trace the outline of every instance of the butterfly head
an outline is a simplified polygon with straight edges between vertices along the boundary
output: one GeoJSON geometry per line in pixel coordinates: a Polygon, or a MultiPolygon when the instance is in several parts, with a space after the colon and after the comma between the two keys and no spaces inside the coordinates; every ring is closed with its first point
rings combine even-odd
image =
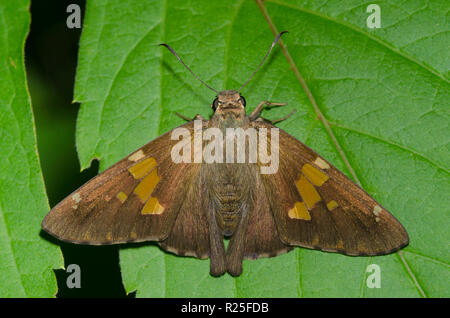
{"type": "Polygon", "coordinates": [[[234,111],[232,112],[238,111],[245,112],[244,107],[245,109],[246,103],[245,99],[238,91],[232,90],[226,90],[218,93],[217,97],[216,97],[211,106],[215,112],[221,113],[223,112],[234,111]]]}

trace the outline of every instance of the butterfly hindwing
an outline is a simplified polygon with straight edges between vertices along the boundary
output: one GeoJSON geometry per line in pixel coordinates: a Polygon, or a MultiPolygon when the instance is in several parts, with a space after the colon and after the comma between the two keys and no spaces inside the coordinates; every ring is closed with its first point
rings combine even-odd
{"type": "Polygon", "coordinates": [[[280,238],[271,210],[269,200],[266,194],[263,182],[261,177],[255,179],[253,195],[255,196],[254,205],[249,215],[247,229],[245,237],[244,258],[251,259],[255,259],[263,257],[272,257],[290,251],[292,248],[283,243],[280,238]]]}
{"type": "MultiPolygon", "coordinates": [[[[187,196],[188,186],[191,178],[195,178],[199,166],[195,164],[175,164],[171,158],[170,148],[179,140],[172,140],[170,131],[147,144],[95,177],[70,195],[53,208],[42,222],[43,229],[61,240],[75,243],[99,245],[152,240],[159,241],[166,239],[174,224],[182,203],[196,198],[187,196]]],[[[193,121],[180,126],[192,132],[193,128],[193,121]]]]}
{"type": "Polygon", "coordinates": [[[198,172],[187,185],[187,189],[185,197],[179,209],[178,216],[168,237],[159,244],[163,249],[178,255],[185,256],[192,256],[203,259],[209,257],[210,253],[209,225],[206,213],[204,190],[201,183],[201,179],[198,172]]]}
{"type": "MultiPolygon", "coordinates": [[[[275,174],[262,174],[261,176],[280,237],[285,244],[299,246],[350,255],[380,255],[390,253],[407,245],[409,240],[406,232],[401,224],[388,212],[362,189],[329,163],[305,145],[279,128],[279,168],[275,174]]],[[[270,128],[277,128],[266,121],[254,121],[253,126],[258,129],[267,128],[270,142],[270,128]]]]}

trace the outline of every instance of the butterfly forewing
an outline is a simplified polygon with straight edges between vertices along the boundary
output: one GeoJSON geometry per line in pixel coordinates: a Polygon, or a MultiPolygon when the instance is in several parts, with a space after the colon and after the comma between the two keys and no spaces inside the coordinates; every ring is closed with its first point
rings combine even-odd
{"type": "MultiPolygon", "coordinates": [[[[279,170],[274,174],[261,174],[273,216],[281,239],[286,244],[352,255],[378,255],[390,253],[408,244],[408,236],[402,225],[395,218],[358,186],[316,153],[299,141],[280,129],[279,148],[279,170]]],[[[265,121],[257,121],[252,123],[256,129],[265,128],[269,130],[276,127],[265,121]]]]}
{"type": "MultiPolygon", "coordinates": [[[[170,149],[178,140],[171,140],[171,133],[168,132],[134,152],[88,182],[54,207],[42,222],[43,229],[61,240],[75,243],[88,244],[110,244],[151,240],[160,241],[165,239],[169,235],[188,189],[187,185],[199,165],[193,164],[175,164],[171,159],[170,149]],[[182,178],[186,182],[179,182],[182,178]]],[[[180,127],[193,131],[193,121],[180,127]]]]}

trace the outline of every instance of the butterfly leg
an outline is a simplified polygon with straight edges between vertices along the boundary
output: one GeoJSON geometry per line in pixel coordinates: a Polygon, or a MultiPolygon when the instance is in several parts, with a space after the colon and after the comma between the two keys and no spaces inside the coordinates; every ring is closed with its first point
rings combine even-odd
{"type": "Polygon", "coordinates": [[[226,271],[225,256],[225,252],[223,240],[223,236],[220,232],[214,213],[214,207],[209,206],[208,210],[207,215],[209,226],[210,252],[210,274],[213,276],[219,276],[223,275],[226,271]]]}
{"type": "Polygon", "coordinates": [[[278,119],[273,120],[263,119],[268,121],[272,124],[274,124],[285,120],[292,116],[295,112],[297,110],[293,110],[292,112],[285,116],[279,119],[278,119]]]}
{"type": "Polygon", "coordinates": [[[284,106],[288,104],[286,103],[274,103],[267,101],[264,101],[260,102],[253,112],[249,115],[250,120],[254,120],[258,118],[265,107],[269,107],[284,106]]]}
{"type": "Polygon", "coordinates": [[[247,209],[243,209],[241,219],[237,228],[235,232],[231,238],[226,252],[226,260],[227,270],[230,275],[235,276],[239,276],[242,272],[242,263],[244,255],[245,233],[246,235],[248,224],[248,214],[247,209]]]}
{"type": "Polygon", "coordinates": [[[198,114],[196,115],[195,115],[193,119],[195,120],[199,120],[206,121],[206,119],[201,116],[202,115],[198,114]]]}
{"type": "Polygon", "coordinates": [[[200,115],[199,114],[195,115],[193,119],[190,118],[177,112],[175,112],[176,115],[181,118],[189,122],[189,121],[196,120],[201,120],[206,121],[206,119],[205,119],[200,115]]]}

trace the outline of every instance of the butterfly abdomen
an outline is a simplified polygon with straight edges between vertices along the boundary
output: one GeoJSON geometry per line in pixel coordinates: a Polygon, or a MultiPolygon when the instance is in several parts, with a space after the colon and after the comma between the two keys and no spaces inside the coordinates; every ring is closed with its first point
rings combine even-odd
{"type": "Polygon", "coordinates": [[[227,236],[231,236],[234,232],[240,220],[242,201],[241,196],[242,190],[232,184],[223,184],[216,193],[216,197],[215,202],[217,207],[216,212],[216,219],[218,223],[219,227],[222,231],[223,235],[227,236]]]}

